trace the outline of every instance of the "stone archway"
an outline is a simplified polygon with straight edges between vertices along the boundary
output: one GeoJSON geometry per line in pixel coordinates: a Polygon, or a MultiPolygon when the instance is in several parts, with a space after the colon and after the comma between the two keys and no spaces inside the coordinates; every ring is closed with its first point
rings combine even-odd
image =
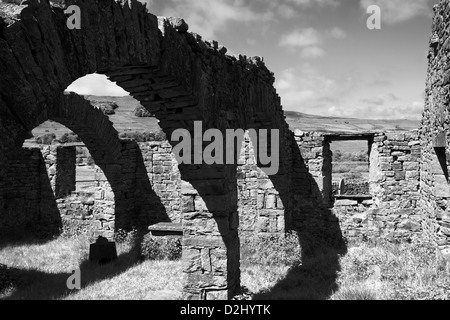
{"type": "MultiPolygon", "coordinates": [[[[54,99],[54,105],[47,110],[48,118],[67,127],[79,137],[89,151],[96,165],[100,167],[108,182],[101,190],[102,195],[98,197],[103,206],[108,208],[97,208],[94,215],[96,228],[95,235],[113,239],[115,229],[125,229],[130,226],[132,220],[135,215],[134,183],[136,178],[134,174],[124,174],[128,164],[123,162],[123,156],[127,148],[127,142],[120,140],[116,131],[106,115],[82,97],[72,93],[61,95],[59,99],[54,99]]],[[[56,168],[75,168],[75,148],[57,148],[56,157],[56,168]]],[[[57,183],[54,196],[59,197],[59,193],[70,190],[71,186],[61,186],[57,183]]],[[[65,172],[57,170],[56,176],[65,174],[65,172]]],[[[75,183],[75,175],[72,182],[75,183]]]]}
{"type": "MultiPolygon", "coordinates": [[[[87,148],[95,163],[102,171],[107,181],[96,189],[96,194],[91,195],[90,200],[95,202],[89,208],[91,212],[89,226],[94,228],[94,236],[103,236],[112,239],[115,231],[120,229],[129,230],[133,227],[144,227],[155,223],[170,221],[163,206],[159,204],[162,209],[149,211],[142,208],[142,198],[157,198],[148,180],[146,173],[139,169],[144,165],[137,143],[131,140],[122,140],[106,115],[82,97],[72,93],[67,93],[54,100],[54,104],[47,112],[48,119],[60,123],[75,133],[87,148]]],[[[14,224],[6,223],[2,217],[2,227],[20,226],[24,221],[30,224],[40,223],[40,233],[56,234],[61,226],[61,220],[55,201],[71,195],[75,188],[76,147],[57,144],[45,148],[41,147],[42,155],[36,147],[21,149],[25,136],[24,132],[16,138],[13,145],[8,146],[3,165],[8,174],[2,175],[2,209],[6,217],[16,214],[14,224]],[[23,209],[18,204],[27,205],[23,209]],[[16,215],[20,213],[23,219],[16,215]],[[31,182],[24,183],[27,179],[31,182]]],[[[14,123],[12,118],[5,117],[1,120],[10,120],[14,129],[20,128],[18,123],[14,123]]],[[[72,207],[60,212],[71,212],[72,207]]]]}
{"type": "MultiPolygon", "coordinates": [[[[66,111],[61,108],[61,99],[79,99],[72,96],[62,98],[62,91],[76,79],[92,73],[104,74],[128,92],[160,120],[160,125],[169,138],[177,128],[194,132],[194,122],[202,121],[204,131],[213,128],[223,132],[227,129],[280,129],[280,172],[269,178],[280,195],[283,205],[275,216],[283,216],[283,228],[289,229],[294,206],[291,188],[293,178],[291,174],[294,161],[293,138],[286,123],[279,98],[273,86],[274,76],[265,66],[261,58],[234,57],[226,55],[226,49],[215,41],[203,41],[201,37],[187,32],[188,26],[182,19],[157,17],[147,12],[146,7],[137,1],[89,0],[65,0],[65,5],[78,5],[81,10],[81,29],[70,30],[66,25],[64,6],[50,5],[48,0],[28,0],[25,5],[0,3],[0,111],[7,115],[1,120],[0,131],[7,127],[10,119],[16,132],[9,140],[13,141],[51,116],[56,119],[66,111]]],[[[238,165],[181,165],[184,239],[183,254],[186,275],[183,296],[188,299],[231,298],[240,287],[239,250],[236,170],[238,165]]],[[[7,150],[10,145],[8,141],[0,141],[0,150],[7,150]]],[[[112,154],[116,154],[116,141],[111,141],[112,154]]]]}

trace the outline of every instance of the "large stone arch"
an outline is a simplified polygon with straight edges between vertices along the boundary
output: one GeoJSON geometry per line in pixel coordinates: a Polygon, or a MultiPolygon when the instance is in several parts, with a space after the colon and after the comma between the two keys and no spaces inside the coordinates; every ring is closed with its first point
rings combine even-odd
{"type": "Polygon", "coordinates": [[[48,120],[52,120],[61,124],[68,128],[77,135],[86,146],[94,160],[95,164],[100,167],[105,175],[112,190],[113,196],[114,208],[113,217],[99,219],[100,226],[97,235],[101,235],[109,238],[113,237],[115,229],[125,229],[129,227],[132,218],[135,214],[134,184],[135,176],[127,176],[123,173],[127,165],[124,161],[122,152],[126,149],[124,143],[119,139],[119,135],[108,118],[100,109],[94,107],[91,103],[75,93],[67,93],[55,98],[53,104],[47,111],[48,120]],[[115,227],[104,227],[108,224],[115,227]]]}
{"type": "MultiPolygon", "coordinates": [[[[214,41],[203,41],[201,37],[187,32],[188,28],[183,19],[159,18],[147,12],[146,7],[135,0],[125,1],[103,0],[67,0],[64,5],[50,5],[48,0],[29,0],[20,5],[0,3],[0,111],[6,115],[1,121],[7,128],[9,119],[16,124],[11,127],[17,132],[9,139],[13,141],[53,115],[56,119],[66,111],[61,108],[61,99],[79,99],[73,96],[61,98],[62,93],[67,86],[79,78],[92,73],[102,73],[127,91],[160,120],[160,125],[169,138],[175,129],[182,128],[194,132],[194,121],[202,121],[204,131],[212,127],[223,132],[227,129],[280,129],[280,171],[269,178],[283,201],[283,227],[288,229],[295,208],[291,190],[292,145],[295,141],[285,121],[279,98],[273,86],[274,76],[265,66],[261,58],[234,57],[226,55],[226,49],[214,41]],[[70,30],[66,25],[65,8],[73,3],[81,8],[81,30],[70,30]]],[[[185,274],[184,297],[190,299],[231,298],[240,287],[239,252],[236,165],[203,165],[180,165],[182,184],[185,274]]],[[[0,150],[8,150],[7,141],[0,141],[0,150]]],[[[268,215],[280,215],[270,211],[268,215]]]]}
{"type": "MultiPolygon", "coordinates": [[[[95,163],[102,171],[108,183],[101,186],[99,195],[95,195],[96,204],[93,208],[93,220],[89,224],[94,230],[94,235],[113,239],[114,231],[120,229],[129,230],[133,227],[144,227],[155,223],[170,221],[161,203],[159,210],[148,211],[140,208],[142,197],[157,198],[145,173],[138,169],[143,158],[135,141],[119,139],[119,135],[106,115],[84,98],[74,93],[64,93],[53,100],[54,104],[48,109],[41,121],[51,120],[59,123],[76,133],[88,150],[95,163]]],[[[66,198],[75,190],[75,164],[76,158],[75,147],[57,144],[41,148],[41,154],[35,149],[22,148],[23,141],[29,136],[22,130],[15,134],[15,138],[7,145],[9,135],[5,133],[4,145],[6,153],[0,153],[4,158],[2,167],[7,169],[8,174],[2,174],[1,182],[9,185],[1,195],[7,197],[6,203],[1,204],[10,217],[16,211],[23,211],[19,215],[29,215],[27,219],[17,216],[15,224],[2,226],[15,233],[22,230],[11,230],[26,224],[40,223],[40,234],[56,234],[62,226],[55,200],[66,198]],[[21,209],[20,203],[27,197],[33,197],[32,193],[26,191],[27,187],[38,189],[42,201],[34,202],[21,209]],[[38,176],[33,181],[34,173],[29,176],[33,184],[24,185],[20,169],[25,169],[24,176],[29,171],[40,171],[38,176]],[[64,182],[62,186],[57,181],[64,182]]],[[[14,121],[14,117],[5,115],[2,119],[5,123],[2,129],[20,130],[19,123],[14,121]]],[[[0,224],[5,222],[2,216],[0,224]]]]}

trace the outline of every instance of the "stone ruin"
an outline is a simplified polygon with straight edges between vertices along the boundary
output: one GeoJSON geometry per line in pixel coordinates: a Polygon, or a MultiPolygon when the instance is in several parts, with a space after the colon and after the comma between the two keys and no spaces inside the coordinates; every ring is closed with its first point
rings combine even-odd
{"type": "MultiPolygon", "coordinates": [[[[127,230],[137,226],[160,232],[182,232],[185,279],[183,297],[187,299],[223,299],[233,297],[240,287],[240,238],[282,235],[291,230],[297,231],[305,260],[315,247],[325,245],[342,248],[346,241],[384,238],[390,241],[409,241],[414,236],[432,237],[443,254],[450,255],[450,230],[448,170],[449,160],[448,137],[450,133],[448,112],[450,80],[448,71],[450,20],[449,0],[444,0],[436,6],[430,47],[425,110],[421,129],[409,132],[369,132],[349,134],[291,131],[285,119],[279,97],[273,87],[274,77],[259,57],[229,56],[223,46],[188,31],[187,24],[181,19],[154,16],[138,1],[88,0],[75,1],[82,13],[81,30],[68,30],[63,7],[44,0],[28,0],[19,5],[0,1],[0,235],[7,235],[18,230],[34,231],[55,234],[67,221],[91,226],[96,236],[113,239],[116,230],[127,230]],[[173,141],[138,141],[121,137],[105,114],[81,96],[63,91],[74,81],[90,73],[102,73],[127,91],[150,113],[160,120],[160,126],[168,138],[179,127],[194,132],[194,121],[202,121],[204,131],[210,128],[250,130],[277,129],[280,133],[280,169],[276,175],[267,175],[248,135],[235,159],[248,154],[239,165],[179,165],[172,152],[173,141]],[[59,122],[79,136],[96,164],[103,172],[105,181],[97,186],[94,193],[83,196],[75,192],[76,144],[58,144],[36,148],[22,148],[33,129],[48,120],[59,122]],[[367,140],[370,156],[370,176],[365,194],[333,194],[331,177],[332,163],[330,143],[337,140],[367,140]]],[[[76,4],[68,0],[65,5],[76,4]]]]}

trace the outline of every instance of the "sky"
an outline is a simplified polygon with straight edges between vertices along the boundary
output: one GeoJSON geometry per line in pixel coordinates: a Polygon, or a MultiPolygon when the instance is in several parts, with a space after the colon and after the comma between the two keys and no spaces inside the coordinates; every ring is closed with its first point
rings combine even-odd
{"type": "MultiPolygon", "coordinates": [[[[189,25],[189,31],[199,33],[204,39],[215,40],[229,49],[229,53],[263,57],[268,68],[275,73],[276,80],[275,84],[285,110],[328,116],[376,119],[420,119],[423,110],[428,48],[431,31],[433,6],[439,0],[217,0],[140,0],[147,3],[148,10],[154,15],[183,17],[189,25]],[[367,26],[367,20],[373,15],[366,12],[370,5],[377,5],[381,10],[381,30],[370,30],[367,26]]],[[[125,95],[126,91],[107,83],[106,77],[97,75],[78,80],[67,89],[82,94],[111,95],[125,95]]]]}

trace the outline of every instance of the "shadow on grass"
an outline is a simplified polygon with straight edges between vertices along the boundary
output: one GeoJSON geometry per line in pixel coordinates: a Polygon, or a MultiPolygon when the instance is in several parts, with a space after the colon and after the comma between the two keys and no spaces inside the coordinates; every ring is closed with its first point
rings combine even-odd
{"type": "Polygon", "coordinates": [[[31,245],[44,245],[50,242],[55,240],[55,236],[47,237],[42,237],[30,236],[30,232],[26,231],[19,231],[21,232],[0,235],[0,250],[9,247],[15,247],[31,245]]]}
{"type": "Polygon", "coordinates": [[[331,250],[319,253],[307,258],[303,258],[302,264],[291,267],[288,272],[285,278],[281,280],[273,287],[270,290],[257,293],[253,295],[253,300],[327,300],[338,288],[336,282],[340,268],[338,251],[331,250]]]}
{"type": "MultiPolygon", "coordinates": [[[[5,275],[11,280],[14,290],[4,296],[0,300],[50,300],[63,298],[68,295],[75,292],[67,288],[67,280],[74,273],[57,273],[53,274],[36,270],[28,270],[12,268],[8,268],[5,275]]],[[[125,272],[132,267],[142,262],[140,255],[140,244],[142,239],[138,239],[133,247],[129,251],[118,256],[118,259],[109,264],[100,265],[97,262],[83,261],[79,268],[81,271],[81,289],[98,282],[115,277],[125,272]]]]}
{"type": "MultiPolygon", "coordinates": [[[[292,174],[269,176],[283,203],[289,204],[289,209],[285,210],[286,229],[296,231],[301,252],[301,264],[291,267],[286,277],[278,282],[274,287],[269,290],[255,294],[253,298],[259,300],[327,300],[337,288],[336,280],[341,269],[339,260],[342,255],[347,253],[347,245],[342,233],[337,217],[333,214],[325,188],[320,188],[316,180],[310,172],[305,160],[302,156],[301,151],[291,131],[289,138],[292,148],[292,162],[293,170],[292,174]],[[291,189],[284,187],[291,184],[291,189]]],[[[324,162],[331,161],[331,153],[324,143],[323,146],[324,162]]],[[[289,156],[280,152],[280,168],[289,156]]],[[[329,182],[331,191],[331,180],[329,182]]]]}

